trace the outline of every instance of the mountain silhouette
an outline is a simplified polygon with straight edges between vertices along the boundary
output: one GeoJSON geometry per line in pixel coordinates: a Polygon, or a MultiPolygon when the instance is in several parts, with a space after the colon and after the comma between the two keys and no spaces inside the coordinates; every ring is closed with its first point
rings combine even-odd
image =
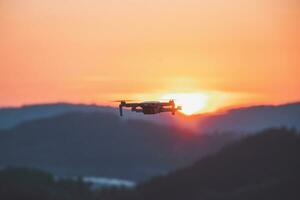
{"type": "Polygon", "coordinates": [[[266,130],[260,133],[243,139],[225,147],[217,153],[206,157],[200,160],[191,166],[166,175],[155,178],[138,186],[136,190],[127,192],[113,193],[111,199],[141,199],[148,200],[152,199],[179,200],[185,199],[194,200],[208,199],[213,200],[237,200],[241,199],[272,200],[282,199],[295,200],[300,198],[300,193],[299,189],[300,181],[300,135],[294,130],[283,128],[266,130]],[[121,198],[116,197],[123,196],[121,198]]]}
{"type": "Polygon", "coordinates": [[[50,173],[34,169],[26,168],[6,168],[0,170],[0,195],[1,199],[57,199],[94,200],[98,199],[107,200],[151,200],[155,199],[162,200],[180,200],[184,199],[195,200],[209,199],[212,200],[280,200],[284,199],[289,200],[296,200],[300,198],[299,183],[300,185],[300,160],[299,156],[300,150],[300,135],[295,129],[279,128],[273,128],[239,139],[232,143],[227,145],[218,151],[202,158],[190,166],[172,172],[166,175],[155,177],[148,181],[140,183],[137,187],[131,189],[121,188],[103,188],[100,190],[92,190],[89,184],[84,183],[82,178],[72,179],[58,179],[50,173]]]}
{"type": "Polygon", "coordinates": [[[13,128],[0,131],[0,166],[24,166],[41,168],[52,172],[59,175],[68,176],[80,175],[85,176],[102,176],[133,180],[143,180],[156,175],[163,174],[170,171],[189,164],[203,156],[220,148],[225,144],[237,137],[233,134],[215,135],[196,134],[188,130],[154,123],[141,120],[124,120],[118,116],[113,114],[100,112],[73,112],[51,117],[25,122],[13,128]]]}
{"type": "MultiPolygon", "coordinates": [[[[211,132],[239,132],[248,133],[260,131],[267,128],[272,127],[284,126],[300,129],[300,103],[292,103],[276,106],[254,106],[242,108],[231,109],[221,113],[200,114],[189,117],[183,116],[179,113],[175,117],[167,113],[149,116],[149,115],[146,116],[139,113],[133,113],[129,110],[124,110],[124,115],[123,120],[131,120],[135,119],[153,122],[157,124],[170,125],[175,126],[179,124],[188,128],[191,124],[195,131],[204,133],[211,132]]],[[[4,108],[0,109],[0,129],[8,129],[28,121],[45,118],[58,116],[64,114],[72,112],[82,112],[89,113],[96,112],[109,113],[116,116],[120,114],[117,108],[103,106],[79,104],[58,103],[54,104],[46,104],[30,105],[17,108],[4,108]]]]}
{"type": "Polygon", "coordinates": [[[93,112],[97,111],[113,113],[115,109],[111,107],[108,107],[93,105],[77,104],[61,103],[55,103],[51,104],[42,104],[26,105],[21,107],[9,108],[0,108],[0,128],[4,129],[11,128],[21,123],[33,120],[50,117],[57,116],[65,113],[72,112],[93,112]]]}
{"type": "Polygon", "coordinates": [[[276,106],[254,106],[242,108],[232,109],[222,113],[207,115],[202,117],[198,115],[198,130],[202,132],[217,132],[215,131],[223,132],[232,131],[236,132],[251,133],[260,131],[270,127],[276,127],[283,126],[293,128],[300,130],[300,103],[292,103],[276,106]]]}
{"type": "MultiPolygon", "coordinates": [[[[0,108],[0,129],[8,129],[18,125],[22,123],[27,122],[38,119],[41,119],[58,116],[63,114],[77,112],[91,113],[96,112],[100,112],[104,114],[111,114],[119,117],[119,108],[112,107],[108,106],[102,106],[91,104],[92,105],[86,104],[81,104],[59,103],[53,103],[51,104],[39,104],[27,105],[19,107],[7,108],[0,108]]],[[[124,109],[124,116],[123,120],[142,119],[142,120],[154,122],[158,124],[164,124],[173,125],[175,124],[174,117],[171,117],[169,113],[165,113],[158,115],[145,116],[141,114],[134,113],[127,109],[124,109]]]]}

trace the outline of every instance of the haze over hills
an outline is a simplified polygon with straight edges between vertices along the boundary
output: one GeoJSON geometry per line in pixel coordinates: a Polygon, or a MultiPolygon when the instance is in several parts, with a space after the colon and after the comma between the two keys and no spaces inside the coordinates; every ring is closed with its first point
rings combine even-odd
{"type": "Polygon", "coordinates": [[[133,180],[141,180],[146,179],[155,175],[162,174],[183,166],[190,164],[197,159],[208,153],[216,151],[228,142],[235,138],[234,134],[214,135],[198,135],[185,129],[180,129],[170,126],[161,125],[141,120],[122,120],[120,117],[113,114],[98,112],[74,112],[72,113],[67,113],[57,116],[25,122],[10,129],[0,131],[0,165],[5,166],[9,165],[16,166],[30,166],[45,169],[60,175],[69,176],[79,175],[86,176],[101,176],[133,180]]]}
{"type": "MultiPolygon", "coordinates": [[[[140,113],[135,113],[125,109],[123,120],[127,120],[136,119],[154,122],[154,123],[175,126],[179,124],[179,127],[193,127],[195,131],[208,132],[228,132],[232,131],[237,132],[252,132],[259,131],[266,128],[277,126],[285,126],[300,129],[300,103],[292,103],[276,106],[256,106],[241,108],[231,109],[225,112],[219,113],[201,114],[189,117],[184,116],[178,113],[175,117],[167,113],[146,116],[140,113]]],[[[94,105],[77,104],[59,103],[54,104],[48,104],[30,105],[17,108],[4,108],[0,109],[0,129],[11,128],[21,123],[33,120],[38,119],[56,116],[66,113],[75,112],[85,112],[90,113],[94,112],[109,113],[117,116],[119,112],[117,108],[94,105]]]]}
{"type": "Polygon", "coordinates": [[[168,113],[149,116],[127,110],[123,118],[119,117],[118,109],[93,105],[73,104],[60,104],[35,105],[18,108],[0,109],[0,166],[12,165],[17,166],[28,166],[39,167],[61,175],[102,176],[133,180],[144,180],[156,175],[163,174],[181,167],[187,166],[203,156],[214,152],[226,144],[245,134],[266,128],[282,126],[300,128],[300,103],[289,104],[277,106],[259,106],[229,110],[225,113],[221,114],[200,115],[189,117],[179,115],[173,116],[168,113]],[[194,129],[187,129],[184,124],[194,123],[194,129]]]}
{"type": "MultiPolygon", "coordinates": [[[[55,103],[51,104],[39,104],[27,105],[20,107],[0,108],[0,129],[6,129],[11,128],[21,123],[26,122],[37,119],[52,117],[67,113],[74,112],[83,112],[88,113],[95,112],[108,113],[116,115],[119,115],[119,111],[118,108],[111,107],[107,106],[100,106],[92,104],[91,105],[87,104],[82,104],[60,103],[55,103]]],[[[126,109],[124,109],[124,115],[127,117],[123,119],[144,119],[150,121],[154,121],[157,123],[163,123],[161,124],[168,123],[168,124],[173,120],[166,116],[166,113],[162,115],[148,116],[146,117],[141,114],[137,115],[126,109]],[[169,119],[163,119],[167,117],[169,119]]]]}

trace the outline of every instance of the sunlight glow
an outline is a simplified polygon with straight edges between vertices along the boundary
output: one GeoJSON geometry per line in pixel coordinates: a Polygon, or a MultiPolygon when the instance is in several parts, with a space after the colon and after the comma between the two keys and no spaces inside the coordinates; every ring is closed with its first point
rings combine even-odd
{"type": "Polygon", "coordinates": [[[167,94],[162,97],[164,99],[174,99],[177,106],[182,106],[182,110],[180,112],[184,113],[182,114],[190,115],[198,113],[202,111],[207,105],[208,96],[206,94],[200,93],[174,93],[170,94],[167,94]]]}

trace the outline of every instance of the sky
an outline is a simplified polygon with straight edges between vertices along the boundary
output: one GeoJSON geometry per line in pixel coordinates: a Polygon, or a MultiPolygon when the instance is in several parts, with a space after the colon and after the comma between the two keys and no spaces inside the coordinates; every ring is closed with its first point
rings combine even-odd
{"type": "Polygon", "coordinates": [[[205,97],[206,111],[211,111],[227,106],[261,104],[279,104],[300,100],[300,4],[298,0],[212,0],[208,1],[194,0],[77,0],[0,0],[0,106],[16,106],[26,104],[49,102],[61,102],[109,104],[112,100],[121,99],[154,100],[154,99],[179,97],[184,94],[205,97]]]}

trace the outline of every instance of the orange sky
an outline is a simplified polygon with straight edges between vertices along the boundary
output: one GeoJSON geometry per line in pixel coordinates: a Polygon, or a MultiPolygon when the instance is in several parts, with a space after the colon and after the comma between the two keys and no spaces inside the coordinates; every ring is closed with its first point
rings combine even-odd
{"type": "Polygon", "coordinates": [[[234,104],[281,103],[300,100],[300,4],[298,0],[226,0],[212,0],[208,1],[192,0],[113,0],[109,1],[97,0],[67,1],[55,0],[5,0],[0,2],[0,106],[20,105],[22,104],[61,101],[91,103],[106,103],[110,100],[123,98],[150,99],[159,98],[170,93],[198,92],[210,95],[212,107],[217,108],[234,104]]]}

